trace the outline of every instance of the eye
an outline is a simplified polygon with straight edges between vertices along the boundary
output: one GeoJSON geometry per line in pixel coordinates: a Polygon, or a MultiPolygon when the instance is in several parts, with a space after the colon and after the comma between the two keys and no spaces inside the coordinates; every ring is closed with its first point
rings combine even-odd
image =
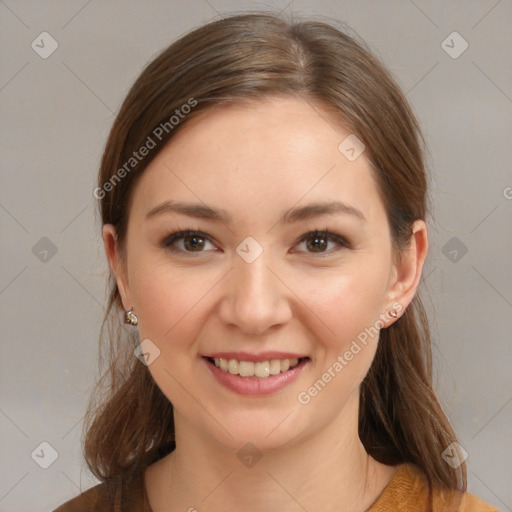
{"type": "Polygon", "coordinates": [[[184,230],[178,231],[171,234],[162,241],[161,245],[172,252],[197,253],[206,252],[203,250],[209,242],[215,249],[208,236],[201,232],[189,229],[184,230]]]}
{"type": "MultiPolygon", "coordinates": [[[[202,253],[207,251],[207,244],[211,244],[213,250],[217,250],[208,236],[200,231],[189,229],[183,229],[170,234],[161,243],[162,247],[174,253],[184,253],[188,255],[192,255],[192,253],[202,253]]],[[[301,237],[297,246],[304,244],[306,249],[305,251],[298,251],[313,254],[317,254],[321,257],[332,253],[344,247],[350,247],[349,243],[344,237],[326,230],[314,230],[301,237]],[[329,244],[333,244],[336,246],[328,250],[329,244]]]]}
{"type": "Polygon", "coordinates": [[[316,254],[322,254],[320,255],[330,254],[344,247],[349,247],[349,244],[346,239],[339,235],[325,230],[324,231],[316,230],[303,236],[300,240],[298,245],[305,244],[306,252],[316,254]],[[329,243],[339,246],[338,248],[327,250],[329,243]]]}

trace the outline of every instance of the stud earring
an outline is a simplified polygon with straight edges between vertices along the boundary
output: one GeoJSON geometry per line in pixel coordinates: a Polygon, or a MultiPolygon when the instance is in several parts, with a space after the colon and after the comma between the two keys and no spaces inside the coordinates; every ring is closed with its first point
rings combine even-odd
{"type": "Polygon", "coordinates": [[[125,323],[131,325],[135,326],[138,324],[138,320],[137,316],[133,313],[133,307],[126,311],[125,312],[125,320],[124,318],[125,323]]]}
{"type": "Polygon", "coordinates": [[[390,309],[392,310],[388,310],[389,315],[395,318],[398,318],[398,313],[394,310],[396,309],[390,309]]]}

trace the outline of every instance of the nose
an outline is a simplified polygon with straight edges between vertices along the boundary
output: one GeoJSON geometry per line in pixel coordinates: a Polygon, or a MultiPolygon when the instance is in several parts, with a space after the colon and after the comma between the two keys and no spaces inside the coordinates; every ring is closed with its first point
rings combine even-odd
{"type": "Polygon", "coordinates": [[[271,262],[264,251],[254,262],[248,263],[237,255],[235,256],[234,267],[225,278],[223,295],[219,310],[220,319],[227,326],[236,327],[247,334],[262,335],[268,330],[285,324],[290,321],[292,314],[290,298],[293,294],[273,267],[271,262]]]}

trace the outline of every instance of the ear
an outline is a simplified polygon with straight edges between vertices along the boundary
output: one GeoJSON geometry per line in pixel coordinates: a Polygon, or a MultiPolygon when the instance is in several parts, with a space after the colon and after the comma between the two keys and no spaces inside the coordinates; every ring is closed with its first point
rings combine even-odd
{"type": "Polygon", "coordinates": [[[111,269],[115,277],[116,281],[123,305],[126,311],[132,307],[131,301],[129,285],[126,272],[125,263],[120,254],[119,249],[116,230],[112,224],[105,224],[102,230],[102,234],[106,255],[111,269]]]}
{"type": "MultiPolygon", "coordinates": [[[[412,226],[412,233],[409,246],[401,255],[400,259],[393,265],[387,297],[387,309],[395,307],[399,318],[414,298],[420,282],[424,263],[428,252],[428,235],[426,223],[422,220],[416,220],[412,226]]],[[[391,319],[390,325],[395,320],[391,319]]]]}

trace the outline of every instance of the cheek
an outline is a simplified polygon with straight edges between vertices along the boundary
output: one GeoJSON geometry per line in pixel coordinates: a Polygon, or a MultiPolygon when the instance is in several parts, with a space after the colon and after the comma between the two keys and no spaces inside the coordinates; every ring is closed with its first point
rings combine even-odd
{"type": "Polygon", "coordinates": [[[212,290],[217,280],[213,279],[211,274],[188,270],[182,273],[177,267],[171,268],[167,265],[153,264],[139,267],[138,276],[134,276],[132,288],[137,302],[137,310],[139,314],[139,329],[141,336],[167,343],[180,331],[183,331],[185,325],[188,329],[188,338],[190,338],[194,328],[193,315],[201,309],[202,299],[207,300],[208,291],[212,290]]]}
{"type": "Polygon", "coordinates": [[[195,394],[197,365],[197,344],[205,319],[205,306],[208,302],[208,292],[212,290],[218,279],[210,273],[185,270],[152,261],[145,266],[141,264],[138,268],[138,276],[134,275],[132,284],[139,318],[138,330],[141,341],[149,339],[159,348],[159,355],[149,367],[149,371],[159,387],[176,408],[182,410],[193,409],[189,393],[195,394]]]}
{"type": "Polygon", "coordinates": [[[313,311],[325,326],[325,330],[328,334],[325,338],[326,349],[341,350],[354,339],[368,328],[374,326],[382,310],[385,291],[384,269],[377,264],[367,266],[362,264],[358,268],[334,270],[321,278],[316,278],[309,286],[305,283],[300,296],[308,298],[304,301],[309,310],[313,311]]]}
{"type": "Polygon", "coordinates": [[[304,387],[298,396],[299,404],[311,404],[312,409],[307,409],[308,413],[314,415],[318,422],[329,422],[339,411],[335,404],[343,404],[357,390],[371,366],[378,346],[379,332],[377,321],[381,312],[385,284],[382,278],[382,269],[373,271],[348,273],[324,281],[321,291],[307,290],[310,298],[306,304],[321,320],[321,325],[315,333],[318,341],[316,366],[314,376],[308,387],[304,387]]]}

